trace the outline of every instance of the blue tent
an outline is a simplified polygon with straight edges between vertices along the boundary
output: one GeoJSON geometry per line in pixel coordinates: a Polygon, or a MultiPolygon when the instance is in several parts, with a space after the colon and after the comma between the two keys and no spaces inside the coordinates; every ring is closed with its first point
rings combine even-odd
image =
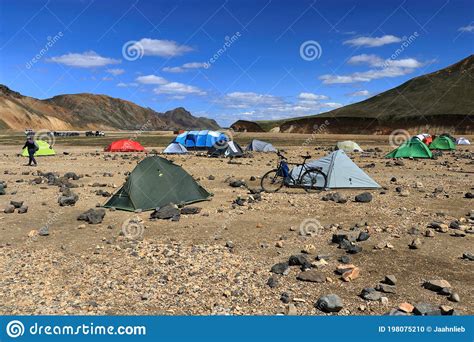
{"type": "Polygon", "coordinates": [[[179,143],[187,148],[208,149],[216,145],[222,144],[230,140],[224,133],[219,132],[215,131],[204,130],[202,131],[187,131],[180,134],[175,138],[173,142],[179,143]]]}
{"type": "Polygon", "coordinates": [[[188,153],[186,147],[181,144],[176,142],[171,142],[173,143],[169,144],[163,152],[163,153],[168,154],[184,154],[188,153]]]}

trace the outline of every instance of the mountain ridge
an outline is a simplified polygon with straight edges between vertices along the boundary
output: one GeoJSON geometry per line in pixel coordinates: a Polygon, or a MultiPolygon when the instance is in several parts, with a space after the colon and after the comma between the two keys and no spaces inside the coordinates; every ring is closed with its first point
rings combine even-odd
{"type": "Polygon", "coordinates": [[[220,127],[215,120],[207,118],[194,116],[184,108],[180,107],[161,113],[149,108],[142,107],[130,101],[101,94],[82,93],[57,95],[46,99],[38,99],[21,94],[0,83],[0,129],[22,130],[26,128],[38,129],[61,130],[165,130],[192,129],[219,129],[220,127]]]}
{"type": "MultiPolygon", "coordinates": [[[[355,132],[367,134],[388,134],[395,129],[403,128],[413,133],[423,130],[430,130],[437,133],[444,131],[463,134],[474,134],[474,55],[471,55],[449,66],[431,73],[415,77],[398,86],[361,101],[324,113],[302,117],[271,121],[254,121],[257,125],[267,131],[277,127],[282,132],[311,133],[323,125],[327,133],[351,133],[355,132]]],[[[232,127],[243,131],[242,122],[235,122],[232,127]]]]}

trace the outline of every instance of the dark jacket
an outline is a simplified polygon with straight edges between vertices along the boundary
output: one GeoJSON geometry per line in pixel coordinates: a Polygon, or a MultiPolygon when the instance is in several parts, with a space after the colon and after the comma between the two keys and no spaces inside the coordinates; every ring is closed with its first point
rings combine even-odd
{"type": "Polygon", "coordinates": [[[25,144],[22,149],[27,148],[29,150],[33,150],[37,151],[39,149],[37,144],[35,143],[37,142],[31,141],[26,141],[25,144]]]}

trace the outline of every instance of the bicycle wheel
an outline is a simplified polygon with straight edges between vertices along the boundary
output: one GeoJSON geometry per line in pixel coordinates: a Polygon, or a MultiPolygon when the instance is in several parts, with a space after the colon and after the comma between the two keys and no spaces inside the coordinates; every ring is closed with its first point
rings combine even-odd
{"type": "Polygon", "coordinates": [[[281,189],[284,183],[284,177],[280,175],[279,174],[278,169],[273,169],[265,174],[262,178],[261,181],[261,186],[264,191],[270,193],[276,192],[281,189]]]}
{"type": "Polygon", "coordinates": [[[310,193],[317,192],[326,188],[327,182],[327,178],[326,174],[321,171],[317,169],[310,169],[303,174],[300,179],[300,183],[304,188],[306,192],[310,193]]]}

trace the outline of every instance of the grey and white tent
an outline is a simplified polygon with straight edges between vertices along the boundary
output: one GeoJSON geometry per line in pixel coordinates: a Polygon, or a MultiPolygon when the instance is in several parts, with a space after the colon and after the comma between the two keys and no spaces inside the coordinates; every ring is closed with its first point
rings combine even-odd
{"type": "Polygon", "coordinates": [[[461,137],[457,139],[456,144],[459,145],[469,145],[471,144],[469,140],[467,138],[461,137]]]}
{"type": "Polygon", "coordinates": [[[267,142],[262,141],[255,139],[253,139],[249,144],[246,149],[247,151],[266,152],[264,153],[271,152],[277,152],[277,149],[271,144],[267,142]]]}
{"type": "MultiPolygon", "coordinates": [[[[350,159],[343,150],[337,150],[326,156],[310,162],[306,164],[308,167],[319,168],[327,175],[327,189],[355,188],[366,189],[380,188],[380,185],[371,178],[350,159]]],[[[297,166],[291,170],[290,174],[296,179],[298,178],[300,172],[301,166],[297,166]]],[[[323,181],[321,178],[320,183],[322,185],[323,181]]]]}
{"type": "Polygon", "coordinates": [[[352,141],[341,141],[343,142],[338,142],[336,145],[336,149],[338,150],[342,150],[347,153],[348,152],[363,152],[362,148],[356,143],[352,141]]]}
{"type": "Polygon", "coordinates": [[[168,154],[187,154],[188,152],[188,151],[185,146],[177,142],[171,142],[173,143],[169,144],[163,152],[163,153],[168,154]]]}
{"type": "Polygon", "coordinates": [[[237,142],[233,141],[229,141],[222,146],[218,146],[216,145],[210,149],[208,155],[211,157],[230,157],[234,158],[238,157],[242,157],[244,153],[241,147],[237,142]]]}

